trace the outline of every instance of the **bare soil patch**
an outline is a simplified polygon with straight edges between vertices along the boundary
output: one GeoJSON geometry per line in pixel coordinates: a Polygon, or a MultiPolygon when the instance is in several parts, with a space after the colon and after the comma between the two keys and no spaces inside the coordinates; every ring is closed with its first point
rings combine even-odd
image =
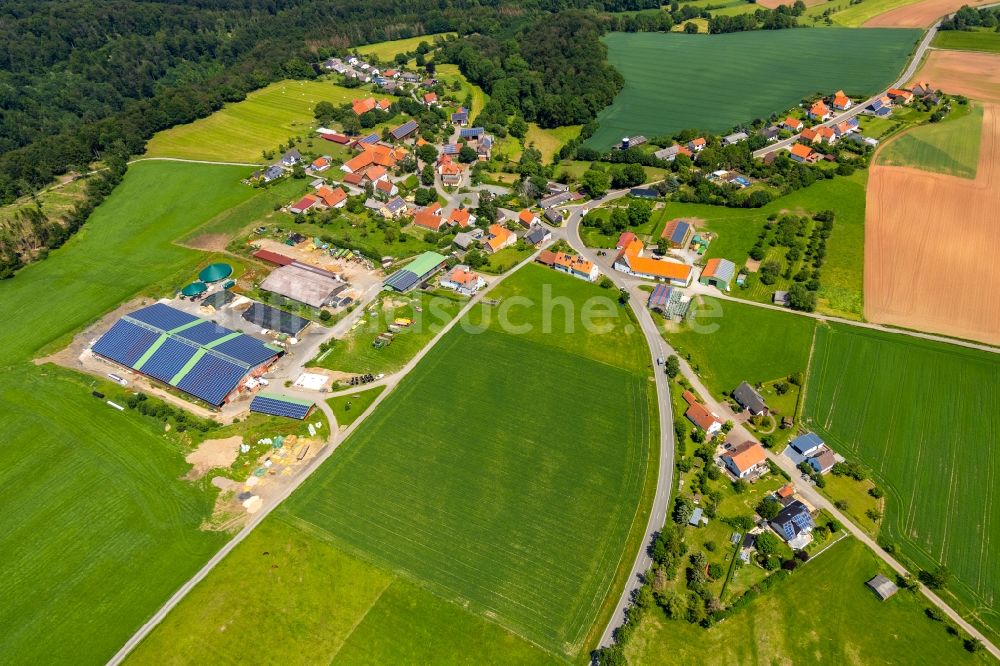
{"type": "Polygon", "coordinates": [[[223,439],[215,439],[205,440],[198,448],[187,455],[184,460],[193,466],[186,478],[193,480],[200,478],[211,469],[221,467],[229,467],[237,459],[242,441],[242,437],[234,436],[223,439]]]}
{"type": "Polygon", "coordinates": [[[926,81],[936,88],[951,94],[958,94],[986,102],[1000,103],[1000,54],[978,53],[963,51],[930,50],[930,53],[913,81],[926,81]]]}
{"type": "Polygon", "coordinates": [[[873,166],[870,174],[867,195],[864,289],[866,318],[878,322],[1000,345],[1000,300],[993,296],[1000,287],[1000,264],[989,257],[990,248],[1000,247],[1000,223],[995,214],[1000,208],[1000,106],[985,106],[977,179],[973,180],[937,174],[907,167],[873,166]]]}
{"type": "Polygon", "coordinates": [[[202,234],[190,240],[186,245],[193,248],[207,251],[218,252],[225,251],[230,239],[229,235],[223,234],[202,234]]]}
{"type": "Polygon", "coordinates": [[[988,4],[997,0],[921,0],[923,1],[897,8],[876,16],[864,23],[862,27],[926,28],[931,26],[940,18],[959,9],[966,4],[973,7],[988,4]]]}

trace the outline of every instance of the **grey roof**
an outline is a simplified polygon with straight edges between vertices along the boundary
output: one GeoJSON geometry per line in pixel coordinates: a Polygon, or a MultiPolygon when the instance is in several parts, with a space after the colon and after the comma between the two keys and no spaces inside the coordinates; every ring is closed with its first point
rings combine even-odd
{"type": "Polygon", "coordinates": [[[563,219],[561,212],[553,208],[549,208],[544,210],[543,214],[546,219],[555,224],[561,224],[563,219]]]}
{"type": "Polygon", "coordinates": [[[697,507],[699,508],[695,508],[688,522],[690,525],[697,526],[701,520],[703,512],[703,508],[697,507]]]}
{"type": "Polygon", "coordinates": [[[268,167],[263,173],[264,179],[268,181],[276,179],[284,175],[284,170],[281,166],[276,164],[268,167]]]}
{"type": "Polygon", "coordinates": [[[898,587],[884,575],[878,574],[865,583],[871,589],[884,601],[891,597],[898,591],[898,587]]]}
{"type": "Polygon", "coordinates": [[[465,232],[461,232],[456,234],[453,240],[454,244],[463,250],[467,250],[474,240],[472,234],[465,232]]]}
{"type": "Polygon", "coordinates": [[[282,162],[286,162],[290,161],[295,162],[301,161],[301,156],[300,152],[296,149],[292,149],[287,151],[282,155],[281,160],[282,162]]]}
{"type": "Polygon", "coordinates": [[[391,135],[398,140],[404,138],[413,132],[417,130],[418,126],[417,122],[414,120],[409,120],[391,131],[391,135]]]}
{"type": "Polygon", "coordinates": [[[679,152],[680,146],[678,145],[675,145],[659,150],[653,153],[656,158],[669,161],[674,159],[679,152]]]}
{"type": "Polygon", "coordinates": [[[725,145],[734,144],[749,138],[746,132],[741,131],[730,134],[722,138],[722,143],[725,145]]]}
{"type": "Polygon", "coordinates": [[[406,208],[406,202],[401,197],[397,196],[386,204],[386,208],[393,214],[397,213],[406,208]]]}
{"type": "Polygon", "coordinates": [[[773,295],[773,303],[783,305],[787,305],[789,300],[787,291],[776,290],[773,295]]]}
{"type": "Polygon", "coordinates": [[[547,230],[539,226],[535,226],[526,233],[524,239],[531,244],[536,244],[541,242],[550,234],[547,230]]]}
{"type": "Polygon", "coordinates": [[[568,192],[563,192],[551,194],[541,199],[539,205],[544,209],[550,208],[550,207],[562,204],[572,199],[572,193],[568,192]]]}
{"type": "Polygon", "coordinates": [[[756,414],[765,411],[767,408],[766,403],[758,392],[746,382],[744,380],[733,393],[734,399],[743,407],[756,414]]]}
{"type": "Polygon", "coordinates": [[[302,267],[293,265],[286,265],[276,269],[259,285],[263,289],[314,307],[322,307],[332,296],[346,288],[346,284],[302,267]]]}
{"type": "Polygon", "coordinates": [[[376,210],[381,210],[382,206],[382,202],[379,201],[373,198],[367,198],[364,204],[365,208],[376,210]]]}
{"type": "Polygon", "coordinates": [[[736,266],[732,261],[723,258],[718,261],[717,267],[713,275],[707,276],[728,282],[732,280],[735,274],[736,266]]]}

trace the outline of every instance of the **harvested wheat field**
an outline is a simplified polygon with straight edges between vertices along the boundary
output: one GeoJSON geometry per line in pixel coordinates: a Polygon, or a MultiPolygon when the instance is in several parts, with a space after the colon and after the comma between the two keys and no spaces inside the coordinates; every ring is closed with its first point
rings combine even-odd
{"type": "Polygon", "coordinates": [[[966,5],[973,7],[990,4],[997,0],[922,0],[922,1],[896,8],[873,17],[864,23],[863,27],[927,28],[933,25],[940,18],[957,10],[966,5]]]}
{"type": "Polygon", "coordinates": [[[1000,104],[1000,54],[980,53],[961,51],[934,50],[929,52],[928,57],[913,81],[926,81],[946,93],[963,95],[978,100],[1000,104]]]}
{"type": "Polygon", "coordinates": [[[1000,262],[993,261],[992,250],[1000,246],[1000,223],[995,214],[1000,208],[1000,107],[991,103],[984,110],[980,156],[975,180],[931,173],[908,167],[873,166],[867,192],[864,290],[866,318],[873,321],[1000,345],[1000,300],[994,296],[1000,287],[1000,262]]]}

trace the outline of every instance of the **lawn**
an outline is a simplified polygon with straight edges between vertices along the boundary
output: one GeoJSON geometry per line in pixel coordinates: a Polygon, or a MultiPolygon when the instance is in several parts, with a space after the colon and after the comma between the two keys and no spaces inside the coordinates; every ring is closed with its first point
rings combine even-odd
{"type": "Polygon", "coordinates": [[[449,32],[423,35],[402,39],[380,42],[357,47],[356,51],[362,56],[372,55],[384,62],[392,62],[396,54],[414,52],[421,42],[426,42],[433,47],[436,39],[456,35],[449,32]]]}
{"type": "Polygon", "coordinates": [[[1000,53],[1000,32],[982,30],[970,31],[952,31],[939,31],[932,42],[932,46],[941,49],[975,51],[1000,53]]]}
{"type": "Polygon", "coordinates": [[[883,603],[863,584],[878,572],[893,576],[889,569],[858,541],[848,537],[800,568],[725,621],[707,629],[683,621],[667,619],[657,607],[648,610],[625,653],[630,663],[683,665],[724,664],[912,664],[923,663],[950,664],[985,664],[989,658],[967,652],[959,639],[948,635],[942,625],[925,617],[921,598],[903,590],[883,603]]]}
{"type": "Polygon", "coordinates": [[[499,315],[477,333],[455,328],[430,352],[414,375],[408,376],[336,456],[330,459],[282,508],[349,553],[399,573],[448,600],[487,617],[555,653],[573,657],[587,647],[585,640],[611,588],[645,483],[650,427],[647,409],[647,370],[632,371],[642,354],[639,333],[622,331],[629,319],[620,315],[605,336],[581,329],[576,315],[567,323],[560,315],[548,320],[553,333],[545,333],[547,290],[580,313],[586,298],[604,295],[600,288],[539,267],[527,267],[514,276],[498,307],[481,306],[469,321],[481,325],[486,311],[511,314],[510,321],[499,315]],[[520,405],[529,395],[531,406],[505,418],[505,406],[520,405]],[[566,339],[580,340],[573,346],[562,345],[566,339]]]}
{"type": "Polygon", "coordinates": [[[702,296],[699,301],[691,304],[695,314],[680,324],[666,324],[665,337],[679,353],[690,357],[693,367],[717,397],[734,389],[742,380],[753,384],[785,377],[806,370],[814,325],[811,319],[787,313],[702,296]]]}
{"type": "Polygon", "coordinates": [[[0,591],[7,601],[0,610],[0,652],[15,663],[50,662],[69,658],[82,662],[104,662],[159,605],[221,545],[224,535],[197,530],[210,513],[215,492],[206,485],[180,481],[187,468],[179,441],[163,432],[162,425],[129,412],[117,412],[89,395],[93,387],[104,389],[103,383],[49,366],[36,367],[29,361],[39,350],[67,342],[68,335],[150,284],[192,271],[203,255],[170,242],[256,193],[239,183],[247,168],[149,162],[132,165],[124,181],[67,244],[0,285],[0,308],[6,319],[0,338],[0,364],[6,376],[0,392],[0,427],[6,438],[0,453],[0,491],[7,517],[0,541],[8,574],[0,580],[0,591]]]}
{"type": "Polygon", "coordinates": [[[468,655],[476,655],[476,661],[512,659],[519,663],[548,664],[556,662],[550,655],[492,623],[441,599],[391,572],[351,557],[312,532],[302,529],[294,519],[268,518],[210,574],[209,583],[197,586],[128,659],[132,664],[189,664],[194,653],[212,662],[299,663],[474,663],[468,655]],[[266,627],[268,640],[259,640],[260,632],[266,627]]]}
{"type": "Polygon", "coordinates": [[[904,166],[971,179],[975,178],[978,164],[983,114],[981,105],[958,106],[959,111],[941,122],[918,126],[897,136],[886,144],[878,153],[878,164],[888,166],[904,166]]]}
{"type": "MultiPolygon", "coordinates": [[[[274,150],[292,137],[310,133],[315,125],[314,108],[319,101],[328,101],[337,105],[372,94],[366,90],[344,88],[323,80],[298,81],[286,79],[249,94],[245,100],[231,104],[207,117],[157,133],[147,144],[147,156],[184,158],[189,159],[264,163],[262,152],[274,150]]],[[[379,98],[389,98],[383,95],[375,95],[379,98]]]]}
{"type": "Polygon", "coordinates": [[[489,255],[487,263],[481,267],[481,271],[485,273],[497,275],[507,272],[514,267],[530,256],[535,250],[534,248],[522,243],[517,244],[500,250],[494,253],[489,255]]]}
{"type": "Polygon", "coordinates": [[[462,90],[456,95],[463,100],[467,95],[471,95],[472,101],[469,111],[469,121],[475,121],[483,109],[489,97],[480,87],[468,81],[460,71],[457,65],[449,64],[438,64],[435,73],[436,78],[443,82],[449,88],[454,81],[458,81],[462,90]]]}
{"type": "Polygon", "coordinates": [[[384,385],[374,388],[360,391],[356,393],[329,398],[327,403],[333,411],[339,427],[346,427],[352,424],[374,401],[384,390],[384,385]]]}
{"type": "Polygon", "coordinates": [[[688,128],[717,132],[794,106],[806,95],[843,89],[852,95],[869,95],[891,83],[902,70],[921,31],[892,29],[849,30],[833,28],[813,28],[806,30],[758,31],[708,36],[648,33],[612,33],[603,38],[609,49],[609,62],[625,76],[625,87],[612,104],[598,115],[599,128],[585,145],[605,150],[624,136],[642,134],[648,137],[660,136],[688,128]],[[696,62],[698,67],[675,66],[681,62],[696,62]]]}
{"type": "Polygon", "coordinates": [[[814,428],[834,450],[869,467],[888,500],[881,534],[919,567],[930,568],[944,562],[955,576],[950,588],[966,609],[975,608],[977,619],[989,626],[994,637],[1000,632],[1000,615],[994,601],[1000,588],[1000,570],[995,565],[1000,537],[1000,521],[992,508],[1000,499],[1000,486],[995,482],[1000,470],[1000,459],[994,453],[1000,412],[987,406],[1000,404],[1000,359],[995,355],[931,342],[839,326],[817,328],[816,345],[806,390],[805,413],[814,428]]]}
{"type": "Polygon", "coordinates": [[[309,364],[338,371],[353,373],[388,373],[400,370],[456,315],[468,300],[449,291],[440,290],[431,293],[419,291],[408,294],[393,294],[384,296],[368,308],[359,325],[351,330],[344,338],[335,340],[331,349],[321,353],[309,364]],[[401,328],[388,346],[377,349],[372,344],[376,337],[385,332],[397,318],[406,318],[414,321],[411,326],[401,328]]]}
{"type": "Polygon", "coordinates": [[[541,152],[544,163],[551,162],[562,146],[579,135],[582,126],[576,125],[545,129],[534,123],[530,123],[524,141],[525,146],[532,145],[541,152]]]}

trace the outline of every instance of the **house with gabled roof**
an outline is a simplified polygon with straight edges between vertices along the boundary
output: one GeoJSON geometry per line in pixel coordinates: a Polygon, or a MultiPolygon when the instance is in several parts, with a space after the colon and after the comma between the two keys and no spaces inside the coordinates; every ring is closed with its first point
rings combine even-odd
{"type": "Polygon", "coordinates": [[[475,224],[477,218],[468,209],[456,208],[451,211],[448,218],[448,222],[450,226],[457,226],[460,228],[467,228],[475,224]]]}
{"type": "Polygon", "coordinates": [[[375,109],[378,101],[372,97],[368,98],[360,99],[356,99],[352,101],[352,111],[357,117],[375,109]]]}
{"type": "Polygon", "coordinates": [[[469,266],[458,264],[441,279],[441,286],[469,296],[473,295],[486,285],[485,280],[477,273],[471,270],[469,266]]]}
{"type": "Polygon", "coordinates": [[[340,187],[332,188],[325,186],[321,186],[316,193],[326,207],[331,208],[342,208],[346,204],[347,198],[347,193],[340,187]]]}
{"type": "Polygon", "coordinates": [[[831,114],[830,109],[823,100],[818,100],[809,107],[808,116],[810,119],[822,122],[828,120],[831,114]]]}
{"type": "Polygon", "coordinates": [[[689,286],[692,278],[692,269],[689,265],[674,261],[660,260],[644,256],[644,245],[641,240],[635,239],[620,251],[613,264],[614,269],[632,276],[666,282],[673,286],[684,287],[689,286]]]}
{"type": "Polygon", "coordinates": [[[690,150],[697,153],[702,151],[706,147],[707,143],[706,139],[703,137],[698,137],[688,142],[686,147],[690,150]]]}
{"type": "Polygon", "coordinates": [[[798,550],[806,547],[812,540],[812,532],[815,524],[807,507],[799,500],[795,500],[787,505],[779,514],[769,522],[770,527],[792,548],[798,550]]]}
{"type": "Polygon", "coordinates": [[[764,400],[758,391],[744,381],[734,390],[733,395],[734,400],[744,409],[753,415],[758,416],[764,414],[768,409],[764,400]]]}
{"type": "Polygon", "coordinates": [[[887,91],[887,96],[891,99],[894,104],[909,104],[915,98],[912,92],[908,90],[895,88],[892,88],[887,91]]]}
{"type": "Polygon", "coordinates": [[[921,96],[926,95],[933,94],[935,91],[932,85],[925,81],[919,81],[910,88],[914,95],[921,96]]]}
{"type": "Polygon", "coordinates": [[[789,148],[791,159],[798,162],[809,163],[814,163],[820,159],[821,155],[805,144],[799,143],[794,143],[789,148]]]}
{"type": "Polygon", "coordinates": [[[719,417],[713,413],[704,405],[698,401],[696,396],[690,391],[684,391],[683,396],[684,400],[688,403],[688,408],[685,413],[685,417],[704,432],[709,439],[721,430],[723,424],[719,417]]]}
{"type": "Polygon", "coordinates": [[[311,164],[312,171],[317,172],[322,172],[328,169],[331,165],[331,158],[325,155],[315,159],[311,164]]]}
{"type": "Polygon", "coordinates": [[[435,202],[417,211],[414,215],[413,221],[415,225],[435,232],[439,231],[447,222],[443,215],[439,204],[435,202]]]}
{"type": "Polygon", "coordinates": [[[526,233],[523,238],[524,241],[536,247],[551,240],[552,236],[551,232],[541,224],[536,224],[530,229],[526,233]]]}
{"type": "Polygon", "coordinates": [[[398,194],[399,190],[396,184],[386,178],[387,179],[381,179],[375,182],[374,189],[377,194],[385,198],[391,197],[398,194]]]}
{"type": "Polygon", "coordinates": [[[296,214],[301,214],[318,205],[320,201],[319,197],[312,194],[307,194],[289,207],[289,212],[296,214]]]}
{"type": "Polygon", "coordinates": [[[451,121],[453,125],[464,126],[468,123],[468,111],[463,107],[459,107],[457,111],[451,114],[451,121]]]}
{"type": "Polygon", "coordinates": [[[758,476],[769,470],[766,454],[762,446],[754,441],[747,441],[730,449],[720,457],[729,472],[739,479],[745,479],[758,476]]]}
{"type": "Polygon", "coordinates": [[[422,98],[424,105],[431,107],[438,105],[438,98],[436,92],[430,91],[432,92],[425,93],[422,98]]]}
{"type": "Polygon", "coordinates": [[[301,154],[298,150],[293,148],[285,152],[280,159],[280,163],[286,167],[291,167],[301,162],[302,158],[301,154]]]}
{"type": "Polygon", "coordinates": [[[789,444],[789,447],[804,458],[813,454],[825,446],[824,442],[815,432],[808,432],[794,438],[789,444]]]}
{"type": "Polygon", "coordinates": [[[745,131],[738,131],[725,136],[722,138],[721,142],[723,146],[728,146],[737,144],[748,139],[749,137],[745,131]]]}
{"type": "Polygon", "coordinates": [[[781,128],[789,130],[793,132],[798,132],[802,130],[805,124],[799,119],[789,116],[781,123],[781,128]]]}
{"type": "Polygon", "coordinates": [[[707,261],[705,266],[699,279],[700,283],[705,285],[714,286],[727,292],[730,291],[730,284],[734,277],[736,272],[736,266],[732,261],[722,258],[712,258],[707,261]]]}
{"type": "Polygon", "coordinates": [[[418,128],[418,123],[414,120],[409,120],[390,131],[390,135],[394,140],[401,141],[414,134],[418,128]]]}
{"type": "Polygon", "coordinates": [[[563,252],[550,253],[552,261],[551,266],[554,269],[591,282],[596,281],[599,275],[599,270],[595,264],[579,255],[573,255],[563,252]]]}
{"type": "Polygon", "coordinates": [[[675,249],[685,249],[693,236],[694,230],[693,226],[685,220],[679,219],[675,219],[667,222],[661,234],[661,238],[667,240],[669,246],[675,249]]]}
{"type": "Polygon", "coordinates": [[[493,254],[505,248],[513,245],[517,240],[514,233],[499,224],[493,224],[488,229],[486,239],[483,243],[484,249],[488,254],[493,254]]]}
{"type": "Polygon", "coordinates": [[[842,111],[851,108],[853,104],[852,100],[845,94],[843,90],[839,90],[834,94],[831,105],[834,109],[842,111]]]}
{"type": "Polygon", "coordinates": [[[533,212],[528,209],[522,209],[519,213],[517,219],[518,224],[525,228],[529,228],[541,221],[538,218],[533,212]]]}

